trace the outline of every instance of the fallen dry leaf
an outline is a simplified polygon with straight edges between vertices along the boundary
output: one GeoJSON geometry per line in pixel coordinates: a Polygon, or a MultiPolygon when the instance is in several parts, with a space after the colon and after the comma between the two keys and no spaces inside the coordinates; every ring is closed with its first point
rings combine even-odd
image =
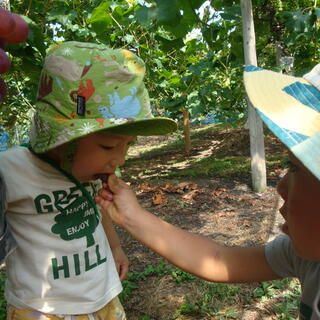
{"type": "Polygon", "coordinates": [[[157,190],[157,187],[153,187],[151,186],[147,183],[143,183],[138,186],[138,190],[142,192],[152,192],[157,190]]]}
{"type": "Polygon", "coordinates": [[[192,190],[198,188],[198,185],[193,183],[187,182],[182,182],[178,184],[177,183],[177,188],[185,190],[184,189],[192,190]]]}
{"type": "Polygon", "coordinates": [[[193,198],[197,196],[199,194],[204,192],[203,190],[197,189],[198,190],[194,190],[190,191],[181,197],[184,199],[187,200],[193,200],[193,198]]]}
{"type": "Polygon", "coordinates": [[[191,183],[187,182],[180,182],[182,183],[177,184],[177,188],[182,189],[183,189],[191,183]]]}
{"type": "Polygon", "coordinates": [[[154,195],[152,199],[152,203],[155,205],[163,205],[167,203],[167,198],[165,196],[164,192],[161,190],[157,190],[154,195]]]}
{"type": "Polygon", "coordinates": [[[176,192],[176,186],[175,186],[171,184],[166,184],[160,188],[162,189],[160,190],[166,191],[164,192],[172,193],[176,192]]]}
{"type": "Polygon", "coordinates": [[[224,188],[214,188],[212,191],[212,196],[219,196],[227,192],[228,191],[224,188]]]}

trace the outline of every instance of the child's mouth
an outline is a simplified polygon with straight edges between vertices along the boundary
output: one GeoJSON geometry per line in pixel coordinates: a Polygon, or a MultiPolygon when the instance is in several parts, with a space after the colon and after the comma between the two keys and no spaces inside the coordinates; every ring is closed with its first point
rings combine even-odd
{"type": "Polygon", "coordinates": [[[95,179],[100,179],[102,182],[107,183],[108,181],[109,174],[105,174],[101,173],[102,174],[97,174],[93,177],[95,177],[95,179]]]}

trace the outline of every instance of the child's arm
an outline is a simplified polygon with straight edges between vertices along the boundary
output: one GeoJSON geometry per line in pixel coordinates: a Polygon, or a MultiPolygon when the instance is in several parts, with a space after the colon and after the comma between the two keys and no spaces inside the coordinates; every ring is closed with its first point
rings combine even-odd
{"type": "Polygon", "coordinates": [[[115,262],[119,276],[121,281],[125,279],[128,273],[129,266],[129,262],[127,257],[122,249],[119,238],[115,230],[112,222],[109,215],[103,210],[101,210],[102,216],[102,223],[110,245],[115,262]]]}
{"type": "Polygon", "coordinates": [[[114,221],[133,235],[138,240],[177,266],[193,274],[210,281],[221,282],[248,282],[268,280],[279,278],[271,269],[267,263],[264,253],[264,247],[250,247],[246,248],[234,247],[224,247],[209,239],[186,231],[178,228],[158,218],[141,207],[138,202],[132,190],[123,181],[112,175],[108,181],[112,193],[106,189],[101,190],[100,195],[96,199],[97,203],[108,212],[114,221]]]}

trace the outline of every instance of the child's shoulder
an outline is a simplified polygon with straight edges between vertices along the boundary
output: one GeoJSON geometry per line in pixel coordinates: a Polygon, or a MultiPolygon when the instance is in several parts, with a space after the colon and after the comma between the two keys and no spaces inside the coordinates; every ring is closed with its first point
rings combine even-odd
{"type": "Polygon", "coordinates": [[[30,150],[26,147],[22,146],[16,146],[5,150],[7,151],[0,152],[0,161],[4,161],[8,160],[12,161],[16,160],[18,161],[20,160],[27,161],[27,159],[32,157],[30,150]]]}
{"type": "Polygon", "coordinates": [[[31,167],[29,166],[34,166],[35,161],[36,161],[35,157],[30,150],[26,147],[18,146],[16,146],[2,152],[0,152],[0,170],[5,174],[7,170],[11,175],[16,170],[29,170],[27,169],[31,167]]]}

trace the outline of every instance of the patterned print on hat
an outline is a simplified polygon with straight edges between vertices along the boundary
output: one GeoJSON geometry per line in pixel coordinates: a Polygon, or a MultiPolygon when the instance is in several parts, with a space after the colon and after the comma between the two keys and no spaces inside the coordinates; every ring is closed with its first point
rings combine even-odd
{"type": "Polygon", "coordinates": [[[173,120],[165,118],[153,118],[151,111],[148,93],[143,82],[145,71],[144,62],[132,52],[122,49],[113,49],[106,46],[92,43],[70,42],[65,42],[50,49],[46,58],[40,79],[36,105],[36,111],[30,136],[31,145],[36,152],[41,153],[67,142],[96,131],[108,129],[121,126],[127,134],[137,135],[135,134],[154,135],[167,133],[176,130],[176,125],[173,120]],[[134,122],[138,123],[130,127],[130,133],[125,126],[134,122]],[[137,130],[138,126],[145,130],[137,130]]]}

